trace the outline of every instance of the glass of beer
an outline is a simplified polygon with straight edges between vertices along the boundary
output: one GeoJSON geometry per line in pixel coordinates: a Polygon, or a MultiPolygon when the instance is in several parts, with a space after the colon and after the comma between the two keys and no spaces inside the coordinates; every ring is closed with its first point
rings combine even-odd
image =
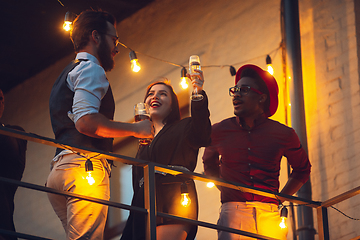
{"type": "MultiPolygon", "coordinates": [[[[136,103],[134,107],[134,112],[135,122],[141,121],[143,120],[150,119],[149,107],[148,104],[144,103],[136,103]]],[[[146,145],[150,144],[150,143],[152,139],[150,138],[145,138],[143,139],[139,139],[139,144],[142,145],[146,145]]]]}

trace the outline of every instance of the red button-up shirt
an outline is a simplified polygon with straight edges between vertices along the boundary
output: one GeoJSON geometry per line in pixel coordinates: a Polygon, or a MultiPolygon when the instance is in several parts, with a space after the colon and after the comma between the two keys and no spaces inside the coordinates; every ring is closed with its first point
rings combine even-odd
{"type": "MultiPolygon", "coordinates": [[[[205,174],[222,178],[227,181],[236,182],[247,185],[278,192],[279,190],[279,180],[280,162],[283,156],[285,156],[292,168],[291,177],[305,183],[309,178],[311,166],[306,152],[302,147],[298,137],[294,130],[276,121],[264,117],[258,118],[253,129],[246,129],[241,126],[238,117],[232,117],[215,124],[212,127],[212,141],[211,146],[207,147],[204,152],[203,159],[205,174]]],[[[228,188],[221,187],[221,202],[233,202],[258,201],[279,204],[276,199],[265,197],[228,188]]]]}

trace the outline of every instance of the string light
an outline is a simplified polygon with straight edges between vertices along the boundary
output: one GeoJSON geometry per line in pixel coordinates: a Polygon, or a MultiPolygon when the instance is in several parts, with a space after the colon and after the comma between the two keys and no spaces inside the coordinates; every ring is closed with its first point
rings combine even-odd
{"type": "Polygon", "coordinates": [[[235,67],[231,66],[230,67],[230,72],[231,76],[235,76],[236,75],[236,71],[235,67]]]}
{"type": "Polygon", "coordinates": [[[64,21],[63,25],[63,29],[66,31],[70,31],[72,28],[72,24],[74,20],[75,16],[75,14],[72,14],[74,13],[67,11],[69,12],[66,12],[64,21]]]}
{"type": "MultiPolygon", "coordinates": [[[[132,71],[136,72],[140,72],[141,67],[138,61],[135,51],[131,49],[123,43],[119,42],[120,45],[130,50],[129,57],[130,55],[131,67],[132,71]]],[[[187,89],[188,88],[188,84],[186,79],[183,74],[184,68],[185,70],[185,75],[186,77],[186,68],[181,65],[177,64],[157,58],[141,53],[143,55],[154,59],[160,61],[182,68],[181,73],[181,80],[180,84],[183,89],[187,89]]],[[[74,20],[76,16],[74,13],[70,12],[66,12],[63,27],[66,31],[70,31],[72,27],[72,23],[74,20]]],[[[220,67],[229,66],[229,68],[231,76],[235,76],[236,74],[236,70],[234,66],[233,68],[233,65],[237,65],[243,63],[252,61],[262,56],[260,56],[255,58],[242,62],[231,65],[216,65],[202,66],[202,68],[213,67],[220,67]]],[[[272,67],[272,61],[270,55],[272,53],[279,50],[281,48],[279,47],[270,52],[270,53],[266,55],[266,62],[268,70],[268,71],[272,76],[274,71],[272,67]]],[[[58,0],[62,5],[63,6],[64,6],[62,3],[58,0]]]]}
{"type": "Polygon", "coordinates": [[[181,205],[185,207],[186,207],[190,206],[191,202],[191,200],[189,196],[189,191],[188,193],[187,185],[186,183],[182,183],[181,186],[181,205]]]}
{"type": "MultiPolygon", "coordinates": [[[[78,156],[83,157],[87,159],[85,162],[85,171],[87,174],[87,176],[85,177],[81,177],[84,179],[86,178],[88,182],[89,185],[93,185],[95,183],[95,179],[92,177],[91,173],[93,170],[93,165],[89,157],[88,159],[86,155],[85,156],[80,153],[74,151],[70,148],[65,146],[66,145],[62,145],[64,149],[65,149],[69,150],[75,154],[80,155],[78,156]]],[[[100,154],[100,153],[95,156],[94,156],[90,158],[94,158],[102,154],[100,154]]]]}
{"type": "Polygon", "coordinates": [[[130,58],[131,66],[132,71],[137,72],[139,72],[141,68],[140,63],[139,65],[138,61],[135,51],[131,51],[129,54],[130,58]]]}
{"type": "Polygon", "coordinates": [[[187,79],[186,75],[187,71],[185,67],[184,66],[181,70],[181,80],[180,84],[183,89],[187,89],[189,85],[188,86],[187,79]]]}
{"type": "Polygon", "coordinates": [[[285,229],[283,228],[287,228],[286,224],[285,220],[286,221],[288,215],[288,211],[286,207],[284,206],[283,206],[280,213],[281,220],[282,220],[280,224],[279,223],[280,228],[285,229]]]}
{"type": "Polygon", "coordinates": [[[216,185],[212,182],[208,182],[207,185],[208,188],[212,188],[216,185]]]}
{"type": "Polygon", "coordinates": [[[85,172],[89,174],[86,177],[86,178],[88,181],[89,185],[93,185],[95,182],[94,178],[91,175],[92,170],[93,172],[93,165],[90,159],[87,159],[85,163],[85,172]]]}
{"type": "Polygon", "coordinates": [[[272,76],[274,72],[272,65],[272,61],[270,55],[268,55],[267,54],[266,59],[267,70],[272,76]]]}

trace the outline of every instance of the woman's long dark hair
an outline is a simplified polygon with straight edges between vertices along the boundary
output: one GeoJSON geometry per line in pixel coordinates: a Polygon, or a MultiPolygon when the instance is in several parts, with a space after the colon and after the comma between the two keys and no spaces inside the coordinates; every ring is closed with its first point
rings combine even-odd
{"type": "Polygon", "coordinates": [[[169,114],[163,121],[164,124],[170,124],[177,121],[181,119],[179,105],[178,99],[176,94],[174,91],[172,86],[167,83],[163,81],[158,81],[149,85],[147,88],[145,96],[144,101],[145,102],[151,88],[155,85],[161,84],[166,86],[170,91],[171,99],[171,111],[169,114]]]}

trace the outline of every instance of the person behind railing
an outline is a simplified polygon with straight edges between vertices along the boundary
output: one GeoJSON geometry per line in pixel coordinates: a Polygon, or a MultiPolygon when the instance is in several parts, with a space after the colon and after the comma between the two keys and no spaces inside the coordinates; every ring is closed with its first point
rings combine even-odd
{"type": "MultiPolygon", "coordinates": [[[[4,135],[0,135],[0,177],[8,178],[20,181],[22,177],[25,167],[26,155],[27,141],[20,139],[4,135]]],[[[14,212],[14,201],[15,193],[18,187],[17,185],[14,185],[0,181],[0,229],[11,231],[15,231],[13,216],[14,212]]],[[[3,114],[5,106],[5,101],[4,94],[0,88],[0,120],[3,114]]],[[[25,130],[21,127],[13,125],[4,124],[0,121],[1,126],[17,130],[23,131],[25,130]]],[[[15,240],[18,238],[13,236],[0,234],[0,240],[15,240]]]]}
{"type": "MultiPolygon", "coordinates": [[[[157,163],[181,170],[194,171],[197,161],[198,151],[200,147],[207,146],[210,142],[211,124],[209,119],[208,100],[203,87],[204,80],[202,71],[198,70],[192,77],[192,84],[198,88],[200,94],[204,96],[203,101],[191,101],[191,117],[180,120],[180,113],[178,99],[172,87],[168,84],[164,82],[156,82],[148,86],[146,93],[144,102],[150,105],[150,114],[155,130],[155,136],[151,144],[140,146],[136,157],[137,158],[157,163]],[[196,75],[197,79],[193,79],[196,75]]],[[[156,203],[156,211],[187,218],[197,220],[198,214],[198,200],[195,185],[193,180],[184,178],[179,175],[175,176],[169,174],[155,173],[156,203]],[[187,188],[191,202],[188,207],[181,205],[181,197],[182,189],[187,188]]],[[[191,225],[187,223],[157,216],[156,223],[157,240],[177,240],[194,239],[197,232],[197,225],[191,225]]],[[[144,240],[146,235],[145,230],[145,215],[137,212],[131,212],[120,240],[144,240]]],[[[132,206],[144,207],[143,167],[133,167],[133,182],[134,194],[132,202],[132,206]]]]}
{"type": "MultiPolygon", "coordinates": [[[[279,175],[281,158],[285,156],[293,170],[281,193],[291,195],[298,191],[303,184],[309,179],[311,165],[295,131],[291,128],[268,118],[275,113],[278,107],[278,86],[274,77],[256,65],[248,64],[238,68],[235,79],[235,86],[229,89],[229,93],[232,98],[235,116],[224,120],[212,126],[211,145],[204,150],[203,161],[205,174],[221,178],[225,180],[276,192],[279,192],[279,175]]],[[[218,224],[224,226],[280,239],[286,239],[287,230],[281,230],[279,226],[281,221],[278,210],[279,200],[224,187],[219,187],[221,194],[221,200],[222,204],[218,224]]],[[[219,230],[218,235],[219,240],[240,239],[253,239],[219,230]]]]}
{"type": "MultiPolygon", "coordinates": [[[[135,123],[128,123],[113,121],[115,106],[113,94],[105,73],[114,67],[114,57],[118,52],[118,37],[115,27],[115,18],[107,12],[90,10],[83,12],[75,19],[71,36],[76,54],[76,60],[72,61],[63,71],[53,86],[49,99],[51,121],[56,140],[71,146],[78,146],[108,152],[112,151],[113,137],[132,136],[141,138],[152,137],[152,123],[148,120],[135,123]]],[[[52,169],[47,180],[47,186],[56,189],[102,199],[109,200],[110,196],[109,182],[110,166],[106,159],[97,158],[98,153],[90,154],[76,154],[69,149],[58,148],[51,164],[52,169]],[[93,171],[86,174],[85,169],[93,171]],[[91,168],[90,161],[93,165],[91,168]]],[[[54,194],[47,195],[66,232],[67,239],[103,239],[104,229],[107,216],[108,206],[54,194]]]]}

